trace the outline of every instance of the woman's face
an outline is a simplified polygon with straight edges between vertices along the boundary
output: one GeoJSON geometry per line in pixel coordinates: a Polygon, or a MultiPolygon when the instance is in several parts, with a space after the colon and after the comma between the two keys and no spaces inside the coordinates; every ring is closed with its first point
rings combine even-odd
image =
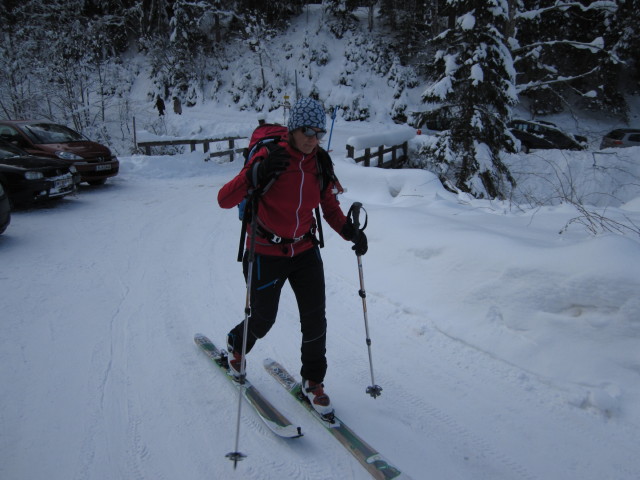
{"type": "Polygon", "coordinates": [[[324,133],[323,130],[311,127],[302,127],[294,130],[292,134],[294,146],[296,148],[300,151],[305,154],[310,154],[319,143],[319,140],[316,134],[319,133],[324,133]],[[312,131],[317,133],[313,135],[309,136],[304,133],[305,131],[308,132],[312,131]]]}

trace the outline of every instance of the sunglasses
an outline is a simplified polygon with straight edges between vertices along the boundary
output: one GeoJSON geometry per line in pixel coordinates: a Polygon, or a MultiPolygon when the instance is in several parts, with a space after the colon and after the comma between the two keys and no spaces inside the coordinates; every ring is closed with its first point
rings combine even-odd
{"type": "Polygon", "coordinates": [[[326,133],[327,132],[323,130],[317,131],[310,127],[305,126],[300,128],[300,129],[305,136],[310,137],[316,136],[318,140],[322,139],[326,133]]]}

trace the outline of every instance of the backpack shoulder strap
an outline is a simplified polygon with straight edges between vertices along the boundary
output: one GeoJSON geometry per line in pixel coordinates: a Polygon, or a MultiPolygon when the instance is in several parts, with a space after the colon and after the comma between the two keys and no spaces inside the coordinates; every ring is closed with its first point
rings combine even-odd
{"type": "MultiPolygon", "coordinates": [[[[344,191],[335,173],[333,163],[328,152],[324,149],[318,146],[316,157],[317,166],[321,195],[325,192],[329,185],[333,183],[334,187],[332,193],[336,194],[341,193],[344,191]]],[[[324,243],[321,216],[319,207],[315,207],[315,211],[316,223],[319,236],[318,243],[320,248],[324,248],[324,243]]]]}
{"type": "Polygon", "coordinates": [[[316,156],[319,176],[321,193],[323,193],[332,182],[338,190],[334,193],[343,193],[343,189],[335,173],[334,166],[329,154],[325,149],[318,147],[316,156]]]}

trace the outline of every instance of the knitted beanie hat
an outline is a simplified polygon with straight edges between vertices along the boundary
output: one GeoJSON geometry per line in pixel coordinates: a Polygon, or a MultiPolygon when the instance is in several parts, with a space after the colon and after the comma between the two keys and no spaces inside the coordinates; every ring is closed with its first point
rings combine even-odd
{"type": "Polygon", "coordinates": [[[288,121],[288,126],[289,132],[304,126],[318,128],[326,131],[326,115],[323,106],[317,101],[311,98],[302,98],[296,102],[296,103],[291,110],[290,117],[288,121]]]}

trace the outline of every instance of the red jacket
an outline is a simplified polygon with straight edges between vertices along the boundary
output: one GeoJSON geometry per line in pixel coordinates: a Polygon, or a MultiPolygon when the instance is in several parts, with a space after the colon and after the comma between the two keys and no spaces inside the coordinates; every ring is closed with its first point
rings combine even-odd
{"type": "MultiPolygon", "coordinates": [[[[284,147],[291,157],[289,166],[259,199],[257,222],[263,229],[280,237],[290,239],[301,237],[316,227],[312,211],[321,204],[324,219],[339,234],[347,219],[340,207],[336,192],[337,187],[333,184],[328,185],[321,194],[315,151],[306,155],[295,149],[286,142],[280,142],[280,146],[284,147]]],[[[222,187],[218,193],[218,202],[221,208],[234,208],[247,196],[250,185],[246,172],[256,162],[268,155],[268,150],[263,146],[234,178],[222,187]]],[[[294,243],[274,245],[262,236],[256,235],[256,253],[265,255],[284,256],[295,256],[313,247],[313,243],[309,237],[294,243]]],[[[249,224],[247,236],[247,249],[251,235],[249,224]]]]}

